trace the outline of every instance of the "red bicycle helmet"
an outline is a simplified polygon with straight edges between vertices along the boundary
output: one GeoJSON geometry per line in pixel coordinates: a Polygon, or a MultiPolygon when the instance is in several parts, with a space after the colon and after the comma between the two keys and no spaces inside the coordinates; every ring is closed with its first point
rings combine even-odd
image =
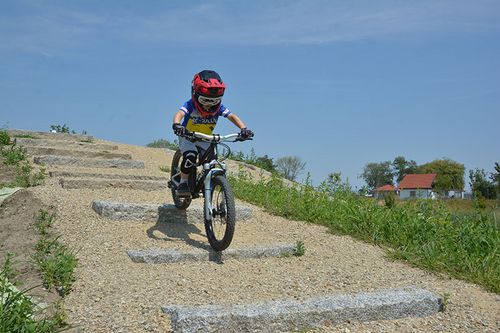
{"type": "Polygon", "coordinates": [[[195,75],[192,81],[191,91],[192,95],[192,99],[197,110],[203,117],[209,117],[214,115],[220,108],[222,97],[225,91],[225,85],[217,72],[210,70],[203,70],[195,75]]]}

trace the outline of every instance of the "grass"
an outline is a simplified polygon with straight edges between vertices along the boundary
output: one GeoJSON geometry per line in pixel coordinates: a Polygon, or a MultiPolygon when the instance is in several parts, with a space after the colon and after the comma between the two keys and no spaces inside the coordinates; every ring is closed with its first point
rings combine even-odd
{"type": "Polygon", "coordinates": [[[14,180],[5,184],[0,184],[0,187],[30,187],[43,184],[45,177],[45,169],[41,168],[36,172],[33,167],[27,159],[27,155],[22,148],[16,145],[15,140],[13,143],[9,135],[6,131],[0,131],[0,160],[6,165],[15,166],[17,175],[14,180]]]}
{"type": "Polygon", "coordinates": [[[159,139],[145,145],[148,147],[157,148],[165,148],[170,149],[176,151],[179,147],[177,140],[174,140],[174,142],[170,142],[170,141],[163,139],[159,139]]]}
{"type": "Polygon", "coordinates": [[[11,255],[8,255],[0,272],[0,332],[17,333],[15,332],[32,333],[59,332],[63,330],[66,325],[65,320],[65,315],[60,303],[56,303],[54,310],[50,313],[37,307],[27,294],[32,289],[18,290],[11,281],[15,281],[17,274],[13,268],[11,255]]]}
{"type": "Polygon", "coordinates": [[[54,288],[63,296],[67,295],[71,290],[76,278],[74,273],[77,263],[77,259],[74,251],[70,250],[67,246],[58,241],[60,236],[53,233],[51,230],[55,215],[44,210],[40,210],[35,226],[40,236],[40,238],[36,245],[33,259],[38,268],[41,272],[44,285],[49,290],[54,288]]]}
{"type": "Polygon", "coordinates": [[[466,213],[454,213],[444,203],[428,200],[390,203],[386,205],[378,205],[375,201],[358,196],[349,191],[331,191],[326,188],[318,190],[310,186],[287,187],[277,176],[267,180],[253,181],[241,172],[238,177],[229,177],[234,193],[239,198],[265,208],[268,212],[296,220],[301,220],[328,226],[333,233],[347,235],[385,247],[390,257],[406,261],[416,266],[437,272],[445,272],[451,276],[476,283],[493,292],[500,293],[500,230],[494,222],[492,214],[486,211],[476,210],[466,213]]]}
{"type": "Polygon", "coordinates": [[[168,173],[170,173],[171,170],[169,166],[161,166],[159,167],[160,171],[168,173]]]}
{"type": "Polygon", "coordinates": [[[12,137],[17,138],[21,138],[34,139],[38,139],[40,138],[33,135],[27,134],[17,134],[12,137]]]}
{"type": "Polygon", "coordinates": [[[294,254],[296,256],[303,256],[305,253],[305,245],[303,241],[297,241],[296,244],[296,248],[294,254]]]}

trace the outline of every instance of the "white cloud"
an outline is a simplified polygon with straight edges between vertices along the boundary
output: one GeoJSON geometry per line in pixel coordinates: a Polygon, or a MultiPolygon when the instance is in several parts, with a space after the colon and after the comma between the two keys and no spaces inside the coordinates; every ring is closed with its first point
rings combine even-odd
{"type": "Polygon", "coordinates": [[[355,1],[298,0],[281,2],[264,1],[242,2],[216,2],[193,4],[147,12],[147,8],[142,8],[141,13],[121,8],[101,8],[97,11],[83,8],[71,8],[29,4],[22,15],[8,16],[0,14],[0,50],[8,49],[29,51],[47,55],[73,47],[90,45],[98,38],[106,37],[112,40],[151,42],[175,42],[187,44],[206,45],[218,44],[223,45],[316,44],[366,40],[424,38],[446,34],[466,34],[485,33],[500,30],[500,2],[489,0],[471,1],[445,0],[399,1],[394,0],[376,1],[355,1]]]}

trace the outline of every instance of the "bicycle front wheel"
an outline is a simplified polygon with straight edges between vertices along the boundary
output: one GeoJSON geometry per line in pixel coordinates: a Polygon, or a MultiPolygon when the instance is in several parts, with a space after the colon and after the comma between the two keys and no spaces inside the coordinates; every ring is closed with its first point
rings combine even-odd
{"type": "Polygon", "coordinates": [[[212,248],[216,251],[224,251],[230,244],[234,234],[236,218],[234,195],[227,179],[223,175],[219,175],[212,178],[211,203],[211,216],[208,216],[205,210],[205,226],[207,237],[212,248]]]}

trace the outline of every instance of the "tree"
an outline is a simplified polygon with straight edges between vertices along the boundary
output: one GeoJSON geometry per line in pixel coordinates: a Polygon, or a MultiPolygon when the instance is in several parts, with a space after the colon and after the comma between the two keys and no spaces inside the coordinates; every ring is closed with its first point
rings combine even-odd
{"type": "Polygon", "coordinates": [[[276,169],[280,174],[284,178],[289,180],[294,181],[300,172],[305,168],[306,162],[302,162],[300,158],[296,156],[285,156],[277,159],[276,164],[276,169]]]}
{"type": "Polygon", "coordinates": [[[256,165],[261,168],[270,172],[275,172],[276,170],[274,164],[273,159],[268,157],[268,155],[263,155],[265,156],[257,157],[257,158],[255,162],[256,165]]]}
{"type": "Polygon", "coordinates": [[[392,163],[393,170],[394,176],[398,178],[396,179],[397,183],[401,182],[405,175],[415,173],[417,169],[417,163],[413,160],[408,161],[402,156],[397,156],[392,163]]]}
{"type": "Polygon", "coordinates": [[[464,179],[465,169],[464,165],[446,158],[444,159],[436,160],[417,167],[417,173],[433,173],[438,174],[434,183],[434,190],[441,193],[446,193],[452,190],[459,191],[463,191],[464,187],[464,179]]]}
{"type": "Polygon", "coordinates": [[[482,169],[477,169],[473,170],[469,170],[470,187],[475,196],[479,194],[483,197],[487,199],[494,199],[496,196],[495,185],[487,180],[486,172],[482,169]]]}
{"type": "Polygon", "coordinates": [[[370,191],[372,191],[378,187],[388,184],[393,185],[393,177],[394,175],[391,168],[391,161],[384,161],[386,162],[374,163],[369,163],[364,167],[363,172],[361,176],[365,181],[370,191]]]}

